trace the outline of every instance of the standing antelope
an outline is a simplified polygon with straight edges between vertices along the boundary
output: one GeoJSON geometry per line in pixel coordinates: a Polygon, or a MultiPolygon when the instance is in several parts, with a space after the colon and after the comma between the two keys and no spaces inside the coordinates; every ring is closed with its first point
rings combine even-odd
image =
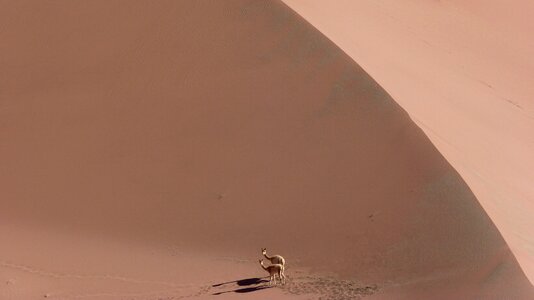
{"type": "Polygon", "coordinates": [[[284,267],[280,264],[274,264],[269,266],[265,266],[263,263],[263,259],[260,259],[259,262],[263,269],[267,271],[270,275],[270,279],[269,283],[270,285],[274,283],[276,286],[276,276],[277,274],[279,278],[281,283],[285,283],[285,277],[282,272],[283,268],[284,267]]]}
{"type": "Polygon", "coordinates": [[[267,250],[266,248],[262,248],[262,252],[263,256],[269,260],[272,264],[279,264],[282,266],[281,273],[283,278],[285,279],[285,272],[284,274],[285,268],[285,260],[282,256],[278,255],[268,256],[267,254],[267,250]]]}

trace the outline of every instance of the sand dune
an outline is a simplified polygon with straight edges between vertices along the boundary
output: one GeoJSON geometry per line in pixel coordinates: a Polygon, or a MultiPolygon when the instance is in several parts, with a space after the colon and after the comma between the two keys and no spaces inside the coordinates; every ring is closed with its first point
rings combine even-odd
{"type": "Polygon", "coordinates": [[[466,181],[505,238],[532,282],[534,278],[534,217],[534,184],[534,167],[532,138],[534,130],[534,85],[530,84],[534,75],[534,40],[532,34],[534,5],[532,1],[485,1],[395,1],[391,0],[369,1],[355,1],[341,0],[330,6],[320,1],[286,0],[288,4],[331,39],[354,59],[383,86],[425,132],[440,151],[466,181]]]}
{"type": "Polygon", "coordinates": [[[71,1],[2,3],[0,38],[3,42],[0,79],[0,281],[0,297],[10,299],[154,299],[317,298],[422,299],[438,295],[443,298],[528,299],[533,290],[500,234],[465,183],[410,117],[359,65],[282,2],[235,1],[71,1]],[[259,278],[266,275],[257,262],[262,246],[287,257],[289,284],[280,288],[266,288],[259,278]]]}

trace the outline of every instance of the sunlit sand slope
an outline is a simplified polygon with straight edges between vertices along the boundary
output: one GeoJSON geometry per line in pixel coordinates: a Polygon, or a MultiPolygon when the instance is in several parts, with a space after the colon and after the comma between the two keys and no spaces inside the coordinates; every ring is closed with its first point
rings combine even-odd
{"type": "Polygon", "coordinates": [[[67,299],[79,297],[107,299],[175,299],[181,297],[261,298],[298,297],[306,294],[381,297],[404,295],[408,298],[432,295],[527,298],[531,288],[506,244],[466,184],[399,105],[346,54],[281,2],[235,1],[76,1],[32,2],[19,1],[1,4],[0,161],[1,279],[10,283],[0,289],[5,296],[67,299]],[[262,246],[287,257],[289,282],[287,287],[239,292],[238,280],[267,275],[257,264],[262,246]],[[217,283],[233,282],[227,289],[217,283]]]}

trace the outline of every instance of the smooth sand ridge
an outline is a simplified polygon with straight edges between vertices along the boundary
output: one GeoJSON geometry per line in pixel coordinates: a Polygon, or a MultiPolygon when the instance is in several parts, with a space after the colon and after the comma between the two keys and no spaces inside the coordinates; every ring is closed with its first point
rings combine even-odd
{"type": "Polygon", "coordinates": [[[356,60],[379,84],[383,86],[425,132],[440,151],[466,181],[501,232],[530,280],[534,283],[534,217],[534,161],[533,157],[534,107],[534,87],[531,83],[534,76],[534,39],[532,34],[534,2],[525,0],[511,2],[494,0],[481,1],[446,0],[442,1],[418,1],[370,0],[358,1],[340,0],[327,5],[322,1],[289,0],[284,1],[356,60]]]}
{"type": "Polygon", "coordinates": [[[7,284],[0,286],[1,298],[112,299],[248,298],[273,299],[315,296],[424,299],[438,295],[444,298],[529,299],[533,290],[498,231],[461,178],[396,102],[346,54],[281,2],[235,1],[83,1],[19,2],[1,4],[0,144],[0,279],[7,284]],[[284,255],[288,263],[288,285],[282,289],[250,289],[238,279],[266,275],[257,263],[261,246],[284,255]]]}

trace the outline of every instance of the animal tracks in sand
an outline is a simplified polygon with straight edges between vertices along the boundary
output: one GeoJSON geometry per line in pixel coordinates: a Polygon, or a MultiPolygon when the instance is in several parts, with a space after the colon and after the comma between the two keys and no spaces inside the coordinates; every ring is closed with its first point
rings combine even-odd
{"type": "MultiPolygon", "coordinates": [[[[283,285],[269,286],[266,278],[250,278],[214,284],[209,285],[197,284],[180,284],[168,282],[143,280],[113,275],[87,275],[50,272],[26,265],[16,264],[10,262],[0,261],[0,267],[13,269],[41,277],[62,280],[86,280],[89,285],[93,285],[95,280],[116,281],[129,284],[128,286],[134,286],[145,285],[150,288],[142,291],[129,290],[107,290],[82,293],[69,292],[65,291],[57,293],[51,292],[46,294],[46,299],[101,299],[156,300],[168,300],[189,299],[208,295],[213,296],[225,294],[240,294],[264,292],[272,288],[279,289],[284,293],[292,295],[305,295],[311,299],[331,300],[360,299],[375,293],[379,290],[378,285],[368,285],[350,280],[342,280],[331,277],[311,275],[298,270],[287,276],[287,282],[283,285]]],[[[5,285],[13,285],[16,281],[8,280],[5,285]]]]}
{"type": "Polygon", "coordinates": [[[376,293],[379,289],[377,285],[366,285],[350,280],[341,280],[329,277],[311,276],[298,276],[292,277],[288,276],[286,284],[273,286],[268,286],[269,278],[251,278],[222,283],[212,285],[207,292],[213,295],[218,295],[230,293],[244,293],[259,292],[266,289],[277,288],[288,294],[299,295],[308,295],[310,299],[333,300],[360,299],[366,296],[376,293]]]}
{"type": "Polygon", "coordinates": [[[306,294],[311,294],[315,295],[322,300],[335,300],[356,299],[360,299],[366,296],[376,293],[379,289],[377,285],[366,285],[350,280],[342,280],[329,277],[307,276],[301,276],[303,277],[292,278],[288,277],[288,283],[281,288],[288,293],[297,295],[306,294]]]}

